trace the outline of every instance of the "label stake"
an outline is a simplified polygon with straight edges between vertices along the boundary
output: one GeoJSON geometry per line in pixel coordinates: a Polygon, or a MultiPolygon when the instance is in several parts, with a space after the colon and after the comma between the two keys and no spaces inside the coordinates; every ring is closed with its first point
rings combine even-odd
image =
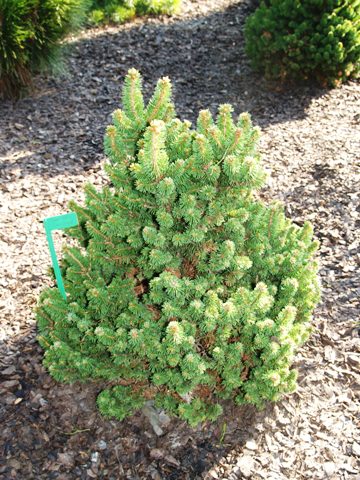
{"type": "Polygon", "coordinates": [[[53,230],[60,230],[73,227],[78,225],[78,219],[76,213],[71,212],[66,214],[51,217],[44,219],[43,223],[45,230],[51,258],[56,280],[58,288],[62,297],[66,300],[67,297],[56,253],[53,241],[52,234],[51,234],[53,230]]]}

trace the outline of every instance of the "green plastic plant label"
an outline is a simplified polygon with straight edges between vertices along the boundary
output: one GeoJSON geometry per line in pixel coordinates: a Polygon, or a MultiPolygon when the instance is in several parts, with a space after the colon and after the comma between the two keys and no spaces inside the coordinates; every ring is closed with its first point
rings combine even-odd
{"type": "Polygon", "coordinates": [[[57,256],[56,253],[52,236],[52,230],[60,230],[73,227],[78,225],[78,219],[76,213],[71,212],[66,214],[51,217],[44,219],[43,223],[45,230],[51,258],[56,280],[59,290],[63,298],[66,300],[66,293],[57,256]]]}

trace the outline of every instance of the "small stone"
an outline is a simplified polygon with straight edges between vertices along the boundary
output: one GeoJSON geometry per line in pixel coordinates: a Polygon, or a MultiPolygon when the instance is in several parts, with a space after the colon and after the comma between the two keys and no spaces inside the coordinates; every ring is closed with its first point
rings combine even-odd
{"type": "Polygon", "coordinates": [[[258,448],[256,442],[254,440],[250,440],[246,442],[245,446],[247,449],[255,451],[258,448]]]}
{"type": "Polygon", "coordinates": [[[312,439],[311,435],[305,432],[306,431],[301,431],[299,435],[299,438],[305,442],[310,443],[312,443],[312,439]]]}
{"type": "Polygon", "coordinates": [[[324,471],[327,476],[330,476],[334,474],[336,470],[336,465],[332,462],[325,462],[323,466],[324,471]]]}
{"type": "Polygon", "coordinates": [[[219,477],[216,471],[215,470],[211,470],[208,472],[208,476],[214,479],[218,479],[219,477]]]}
{"type": "Polygon", "coordinates": [[[163,410],[159,412],[159,420],[160,424],[164,427],[166,427],[170,424],[171,420],[169,416],[168,416],[163,410]]]}
{"type": "Polygon", "coordinates": [[[237,463],[237,466],[241,473],[245,478],[250,478],[253,472],[254,468],[254,459],[247,455],[245,455],[239,459],[237,463]]]}
{"type": "Polygon", "coordinates": [[[355,441],[352,445],[352,453],[355,455],[360,457],[360,445],[356,442],[355,441]]]}
{"type": "Polygon", "coordinates": [[[101,450],[106,450],[107,448],[107,444],[104,440],[100,440],[97,445],[100,451],[101,450]]]}
{"type": "Polygon", "coordinates": [[[150,424],[151,424],[156,435],[160,436],[164,434],[162,427],[166,427],[170,422],[170,418],[161,410],[156,409],[152,401],[148,401],[145,405],[142,410],[143,414],[149,419],[150,424]]]}
{"type": "Polygon", "coordinates": [[[350,473],[358,473],[358,470],[353,467],[350,463],[344,463],[340,465],[340,466],[341,469],[345,470],[350,473]]]}
{"type": "Polygon", "coordinates": [[[64,452],[62,453],[58,453],[57,455],[57,459],[60,465],[67,467],[72,467],[74,464],[74,458],[73,453],[69,452],[64,452]]]}
{"type": "Polygon", "coordinates": [[[100,459],[100,455],[99,452],[96,451],[91,454],[91,461],[92,463],[96,464],[98,463],[100,459]]]}

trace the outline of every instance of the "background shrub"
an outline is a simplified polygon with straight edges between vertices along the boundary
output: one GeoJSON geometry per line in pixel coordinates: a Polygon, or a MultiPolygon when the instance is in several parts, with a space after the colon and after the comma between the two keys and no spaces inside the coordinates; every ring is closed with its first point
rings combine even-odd
{"type": "Polygon", "coordinates": [[[313,257],[318,245],[312,238],[312,227],[307,223],[301,228],[285,217],[283,207],[277,203],[267,205],[256,197],[255,191],[263,185],[265,177],[257,151],[258,129],[253,127],[248,114],[243,114],[234,123],[231,105],[222,105],[215,121],[208,110],[200,112],[196,128],[176,118],[171,98],[171,85],[168,78],[160,79],[148,106],[144,104],[139,73],[132,69],[126,78],[123,96],[123,110],[115,110],[112,124],[107,130],[105,144],[110,163],[105,167],[110,183],[98,192],[90,183],[85,189],[85,206],[71,202],[70,208],[77,213],[80,225],[70,232],[79,242],[78,246],[65,248],[62,268],[68,297],[64,299],[57,288],[48,288],[42,293],[37,313],[40,343],[45,349],[45,364],[56,379],[67,382],[101,379],[106,380],[97,402],[103,414],[123,419],[152,398],[158,405],[194,425],[207,419],[214,420],[221,412],[220,399],[230,399],[237,403],[249,402],[261,406],[265,400],[277,400],[282,393],[294,391],[296,384],[296,372],[291,367],[296,350],[309,336],[312,312],[319,297],[317,264],[313,257]]]}
{"type": "Polygon", "coordinates": [[[61,46],[60,41],[64,36],[78,28],[85,19],[88,4],[87,0],[0,0],[0,95],[5,96],[18,95],[23,87],[31,85],[31,80],[34,73],[49,67],[54,68],[59,68],[61,59],[60,54],[61,46]]]}
{"type": "Polygon", "coordinates": [[[268,0],[262,2],[254,14],[249,17],[245,25],[246,51],[252,62],[254,68],[264,73],[268,79],[283,80],[305,80],[314,76],[323,85],[337,86],[343,81],[351,77],[357,77],[359,73],[360,49],[360,0],[268,0]]]}
{"type": "Polygon", "coordinates": [[[97,24],[105,22],[122,23],[138,15],[143,15],[152,14],[156,15],[161,14],[173,14],[178,11],[182,0],[94,0],[89,19],[91,23],[97,24]]]}

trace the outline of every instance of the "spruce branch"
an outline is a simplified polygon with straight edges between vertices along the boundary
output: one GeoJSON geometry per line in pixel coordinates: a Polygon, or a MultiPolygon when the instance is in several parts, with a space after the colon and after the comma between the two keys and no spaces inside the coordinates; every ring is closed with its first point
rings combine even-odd
{"type": "Polygon", "coordinates": [[[201,111],[195,128],[188,122],[174,119],[170,80],[160,79],[148,105],[143,104],[140,75],[132,69],[126,79],[123,94],[123,110],[114,111],[112,128],[106,130],[105,149],[112,162],[104,168],[109,177],[108,185],[99,190],[90,185],[85,187],[86,207],[71,203],[79,217],[80,225],[69,233],[80,244],[66,249],[61,265],[69,301],[64,300],[55,287],[46,289],[41,296],[37,312],[39,341],[45,350],[44,363],[56,380],[67,382],[103,379],[109,386],[98,395],[98,408],[105,415],[122,419],[142,407],[148,399],[192,425],[215,418],[221,414],[220,400],[229,398],[238,403],[250,402],[258,406],[278,399],[281,394],[293,391],[296,385],[296,374],[291,368],[295,352],[310,334],[313,309],[319,299],[318,268],[314,255],[318,246],[309,223],[299,228],[286,218],[282,204],[264,204],[255,194],[265,180],[257,150],[258,130],[253,128],[249,114],[242,114],[237,122],[233,122],[231,105],[220,106],[215,123],[209,111],[201,111]]]}

